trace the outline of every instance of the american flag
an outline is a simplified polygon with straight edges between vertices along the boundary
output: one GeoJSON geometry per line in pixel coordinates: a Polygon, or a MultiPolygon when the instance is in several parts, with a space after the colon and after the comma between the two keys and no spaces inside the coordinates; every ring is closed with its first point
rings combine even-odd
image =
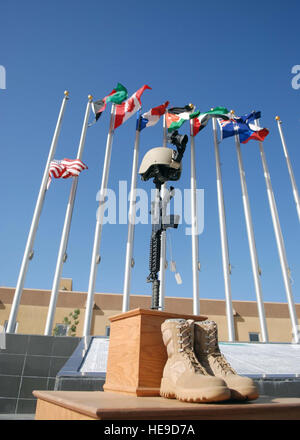
{"type": "Polygon", "coordinates": [[[49,177],[47,186],[47,190],[49,188],[52,178],[52,177],[57,178],[63,178],[65,179],[70,177],[74,177],[79,175],[81,171],[88,168],[81,160],[77,159],[73,160],[65,158],[61,160],[53,160],[50,164],[49,173],[49,177]]]}

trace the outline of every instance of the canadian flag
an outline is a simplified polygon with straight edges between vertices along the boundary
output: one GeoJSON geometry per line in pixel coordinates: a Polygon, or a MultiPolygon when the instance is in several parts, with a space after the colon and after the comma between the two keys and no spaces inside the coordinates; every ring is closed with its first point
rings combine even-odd
{"type": "Polygon", "coordinates": [[[146,89],[150,89],[152,88],[147,85],[145,85],[138,90],[129,98],[124,102],[121,104],[116,104],[114,129],[115,129],[121,125],[126,121],[133,115],[141,108],[141,96],[146,89]]]}

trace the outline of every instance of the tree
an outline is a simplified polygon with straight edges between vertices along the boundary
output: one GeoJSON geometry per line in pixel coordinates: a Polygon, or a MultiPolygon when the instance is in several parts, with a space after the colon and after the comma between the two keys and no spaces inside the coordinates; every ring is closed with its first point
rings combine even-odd
{"type": "MultiPolygon", "coordinates": [[[[69,313],[69,315],[63,318],[63,324],[67,326],[67,335],[70,336],[76,336],[77,324],[78,326],[79,322],[78,318],[80,313],[80,309],[75,309],[73,312],[69,313]]],[[[56,325],[53,331],[53,335],[56,336],[58,335],[59,329],[57,325],[56,325]]]]}

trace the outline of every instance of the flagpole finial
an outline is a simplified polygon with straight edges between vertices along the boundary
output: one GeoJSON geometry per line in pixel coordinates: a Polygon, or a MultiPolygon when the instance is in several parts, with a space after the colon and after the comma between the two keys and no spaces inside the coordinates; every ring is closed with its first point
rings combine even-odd
{"type": "Polygon", "coordinates": [[[65,97],[68,98],[69,98],[69,91],[65,90],[64,93],[65,97]]]}
{"type": "Polygon", "coordinates": [[[235,113],[234,110],[231,110],[230,113],[233,114],[235,113]]]}
{"type": "Polygon", "coordinates": [[[92,101],[93,100],[93,96],[89,94],[88,97],[89,101],[92,101]]]}
{"type": "Polygon", "coordinates": [[[281,117],[277,116],[274,118],[278,121],[280,121],[280,118],[281,117]]]}
{"type": "Polygon", "coordinates": [[[195,107],[192,103],[188,103],[190,104],[188,105],[194,109],[195,107]]]}

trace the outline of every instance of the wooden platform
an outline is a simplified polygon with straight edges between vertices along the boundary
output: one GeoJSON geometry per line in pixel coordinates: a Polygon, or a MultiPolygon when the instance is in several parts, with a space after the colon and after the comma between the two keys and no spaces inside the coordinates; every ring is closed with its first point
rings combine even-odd
{"type": "Polygon", "coordinates": [[[77,391],[33,391],[34,396],[38,398],[35,420],[42,420],[300,420],[300,398],[283,398],[261,397],[253,402],[236,403],[232,401],[215,404],[184,403],[177,400],[154,397],[138,397],[126,394],[97,391],[93,392],[77,391]]]}
{"type": "Polygon", "coordinates": [[[163,342],[161,330],[161,324],[167,319],[192,319],[196,321],[201,321],[207,319],[207,316],[184,315],[154,310],[137,308],[124,313],[119,314],[109,318],[111,323],[110,328],[110,338],[107,365],[106,380],[103,389],[109,392],[119,392],[126,393],[137,396],[159,396],[160,385],[164,367],[167,360],[167,355],[166,348],[163,342]]]}

